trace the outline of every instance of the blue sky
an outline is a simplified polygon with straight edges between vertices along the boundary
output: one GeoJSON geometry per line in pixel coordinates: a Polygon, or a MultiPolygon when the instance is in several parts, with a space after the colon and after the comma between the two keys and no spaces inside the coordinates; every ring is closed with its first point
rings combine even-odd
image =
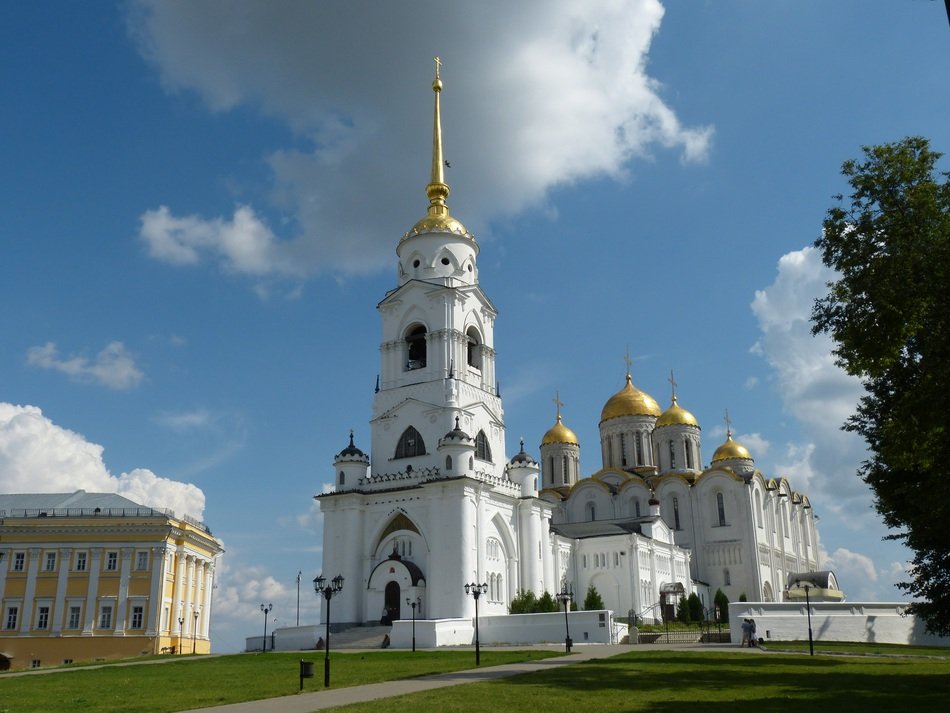
{"type": "Polygon", "coordinates": [[[600,468],[597,424],[603,403],[622,386],[628,344],[635,383],[666,406],[673,368],[681,404],[699,418],[706,461],[724,438],[724,411],[766,475],[784,475],[815,504],[823,549],[849,598],[894,599],[907,553],[888,541],[855,470],[863,455],[862,444],[837,429],[861,393],[832,363],[827,341],[810,337],[806,318],[828,275],[810,249],[834,194],[847,190],[838,168],[864,146],[924,134],[937,150],[950,151],[949,28],[942,2],[605,2],[368,3],[142,3],[7,3],[0,5],[0,276],[0,492],[108,490],[203,517],[228,550],[219,572],[213,637],[217,651],[238,650],[261,626],[260,602],[273,602],[278,626],[295,621],[297,571],[304,573],[300,620],[316,621],[317,602],[306,585],[320,570],[322,530],[312,499],[332,477],[331,461],[354,428],[357,444],[368,449],[370,407],[378,364],[378,301],[394,284],[397,239],[425,212],[430,147],[432,56],[443,58],[443,122],[452,210],[479,239],[481,284],[500,310],[495,337],[511,457],[522,435],[532,453],[554,418],[553,393],[560,391],[565,422],[579,435],[584,473],[600,468]]]}

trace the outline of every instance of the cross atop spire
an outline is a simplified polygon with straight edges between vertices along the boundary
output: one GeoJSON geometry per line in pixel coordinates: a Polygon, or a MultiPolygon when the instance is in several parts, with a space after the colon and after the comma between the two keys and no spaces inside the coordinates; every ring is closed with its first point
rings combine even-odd
{"type": "Polygon", "coordinates": [[[731,427],[731,422],[727,408],[725,411],[725,416],[724,420],[726,424],[727,428],[727,438],[731,438],[732,434],[731,427]]]}
{"type": "Polygon", "coordinates": [[[434,58],[435,66],[435,76],[436,80],[440,80],[440,68],[442,64],[441,58],[437,56],[434,58]]]}
{"type": "Polygon", "coordinates": [[[435,216],[448,216],[448,210],[445,202],[450,192],[449,186],[445,183],[440,110],[440,94],[443,86],[440,76],[440,70],[442,63],[440,57],[435,57],[435,77],[432,86],[435,95],[434,102],[433,145],[432,164],[430,182],[425,189],[430,202],[429,214],[435,216]]]}
{"type": "Polygon", "coordinates": [[[624,360],[626,365],[626,374],[628,381],[631,377],[631,370],[632,360],[630,356],[629,343],[626,348],[626,352],[624,360]]]}
{"type": "Polygon", "coordinates": [[[556,406],[556,413],[557,421],[561,420],[560,408],[565,404],[559,399],[559,391],[556,391],[555,399],[553,399],[553,402],[556,406]]]}
{"type": "Polygon", "coordinates": [[[668,381],[671,385],[672,395],[672,401],[675,403],[677,399],[676,394],[676,390],[677,382],[675,381],[674,374],[673,370],[671,368],[670,375],[668,381]]]}

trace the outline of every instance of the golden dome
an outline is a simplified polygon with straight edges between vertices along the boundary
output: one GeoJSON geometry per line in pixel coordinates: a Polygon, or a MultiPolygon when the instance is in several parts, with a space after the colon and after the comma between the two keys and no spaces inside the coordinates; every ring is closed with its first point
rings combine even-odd
{"type": "Polygon", "coordinates": [[[441,215],[428,214],[416,223],[402,238],[405,239],[415,235],[433,232],[447,232],[474,239],[473,235],[469,233],[462,223],[452,216],[447,211],[441,215]]]}
{"type": "Polygon", "coordinates": [[[749,451],[739,443],[733,440],[731,432],[727,432],[727,440],[715,450],[711,462],[714,463],[720,461],[734,459],[740,459],[753,460],[749,451]]]}
{"type": "Polygon", "coordinates": [[[541,442],[541,446],[559,443],[563,444],[580,445],[574,432],[563,424],[559,414],[555,425],[550,428],[544,435],[541,442]]]}
{"type": "Polygon", "coordinates": [[[672,404],[657,420],[655,426],[658,427],[676,425],[687,425],[699,428],[699,424],[692,414],[678,405],[677,398],[673,395],[672,404]]]}
{"type": "Polygon", "coordinates": [[[624,388],[609,399],[603,408],[601,416],[601,422],[611,419],[626,416],[650,416],[657,417],[661,415],[661,409],[655,400],[649,395],[633,386],[629,372],[626,377],[626,384],[624,388]]]}

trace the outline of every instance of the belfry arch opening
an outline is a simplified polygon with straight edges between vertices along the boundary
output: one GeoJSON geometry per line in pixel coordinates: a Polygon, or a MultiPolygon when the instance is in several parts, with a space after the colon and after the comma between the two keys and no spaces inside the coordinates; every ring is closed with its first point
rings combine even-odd
{"type": "Polygon", "coordinates": [[[477,329],[474,326],[467,329],[466,334],[467,360],[468,365],[480,369],[482,368],[481,347],[481,338],[477,329]]]}
{"type": "Polygon", "coordinates": [[[407,348],[406,371],[417,369],[424,368],[427,362],[427,331],[424,325],[417,324],[411,327],[407,331],[405,338],[407,348]]]}

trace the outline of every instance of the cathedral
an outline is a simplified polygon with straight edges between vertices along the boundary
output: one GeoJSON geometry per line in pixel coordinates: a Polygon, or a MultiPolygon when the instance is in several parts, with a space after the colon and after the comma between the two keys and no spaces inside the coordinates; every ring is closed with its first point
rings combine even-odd
{"type": "Polygon", "coordinates": [[[449,210],[443,160],[440,103],[442,87],[437,61],[434,91],[433,150],[427,212],[397,244],[397,284],[376,305],[381,317],[380,370],[373,403],[369,455],[355,445],[353,434],[333,462],[333,488],[316,496],[323,514],[323,575],[343,577],[346,585],[333,604],[334,624],[361,624],[408,618],[411,604],[416,617],[428,619],[471,618],[476,603],[464,590],[469,582],[488,585],[479,605],[482,614],[505,614],[518,592],[574,592],[580,604],[591,584],[614,613],[654,623],[672,615],[679,598],[696,592],[712,617],[713,595],[719,588],[734,602],[744,593],[750,601],[782,601],[788,575],[818,570],[817,536],[811,503],[784,478],[766,478],[756,467],[751,453],[732,437],[731,429],[704,466],[700,424],[678,401],[673,380],[670,406],[663,410],[654,398],[634,386],[628,357],[625,386],[605,401],[599,425],[602,468],[585,477],[580,473],[580,444],[557,410],[553,426],[541,437],[538,460],[521,448],[508,459],[503,406],[496,382],[494,328],[498,310],[479,285],[477,240],[449,210]]]}

